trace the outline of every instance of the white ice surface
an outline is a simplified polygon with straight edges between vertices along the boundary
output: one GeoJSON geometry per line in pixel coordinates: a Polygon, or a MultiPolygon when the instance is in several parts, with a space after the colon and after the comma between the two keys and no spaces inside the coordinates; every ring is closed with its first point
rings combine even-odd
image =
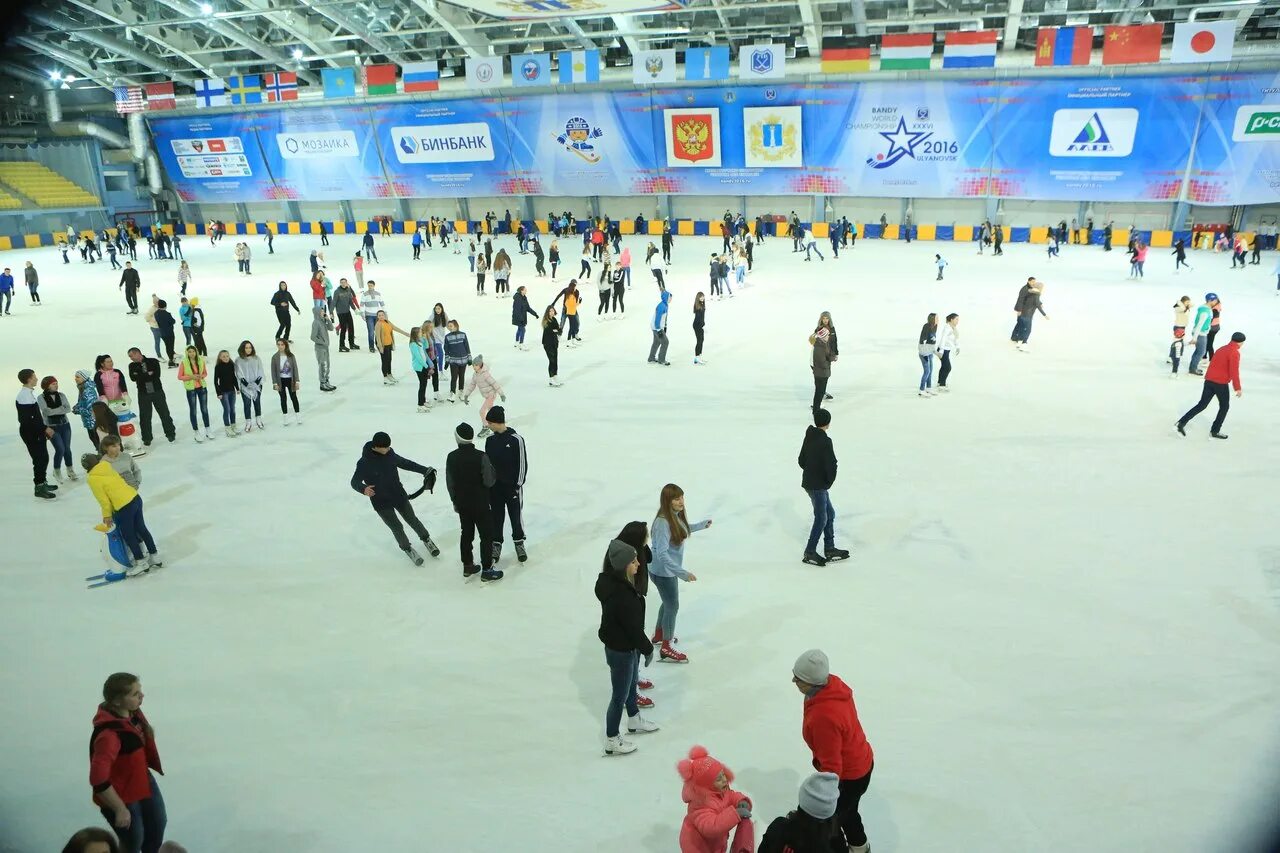
{"type": "MultiPolygon", "coordinates": [[[[442,488],[415,503],[444,553],[415,569],[348,480],[364,440],[384,428],[401,454],[442,469],[458,421],[477,421],[477,399],[417,415],[406,347],[396,351],[397,388],[382,387],[375,356],[332,352],[336,395],[318,393],[305,313],[295,324],[306,424],[285,429],[268,394],[266,433],[193,444],[176,376],[166,386],[181,436],[142,459],[148,521],[168,562],[155,576],[86,592],[81,577],[98,568],[98,508],[82,481],[48,504],[31,499],[28,460],[11,424],[0,436],[0,477],[6,486],[0,627],[9,723],[0,729],[0,850],[46,852],[99,817],[89,802],[86,747],[100,683],[117,669],[141,675],[164,764],[170,835],[197,853],[325,853],[341,851],[674,850],[683,810],[674,763],[699,742],[734,769],[763,826],[789,809],[810,766],[788,667],[802,649],[821,646],[854,690],[877,765],[863,812],[876,853],[991,850],[1188,851],[1232,849],[1233,832],[1274,807],[1280,708],[1280,541],[1276,538],[1275,485],[1280,466],[1280,310],[1269,252],[1263,266],[1231,272],[1227,256],[1193,252],[1194,272],[1174,276],[1166,250],[1152,250],[1145,281],[1129,281],[1124,253],[1068,246],[1051,262],[1039,246],[1009,245],[1004,258],[978,257],[967,244],[862,242],[837,261],[802,263],[784,239],[761,246],[749,289],[707,308],[707,367],[693,367],[689,308],[717,239],[677,239],[669,369],[645,365],[654,295],[640,241],[626,320],[596,322],[594,283],[586,288],[582,349],[560,349],[564,388],[548,388],[537,333],[527,354],[511,350],[510,301],[475,297],[465,258],[436,249],[414,264],[406,237],[378,240],[383,263],[369,265],[399,326],[421,322],[440,299],[508,390],[508,421],[526,437],[531,462],[525,506],[531,560],[491,588],[460,579],[457,526],[442,488]],[[592,588],[607,541],[630,519],[650,520],[665,482],[684,487],[691,516],[716,521],[689,544],[678,633],[691,665],[654,665],[653,718],[664,727],[625,759],[600,757],[608,685],[592,588]],[[1223,296],[1225,331],[1246,330],[1242,400],[1233,399],[1226,443],[1208,440],[1208,413],[1179,438],[1172,421],[1199,397],[1200,381],[1166,375],[1172,303],[1214,289],[1223,296]],[[831,380],[838,539],[854,559],[820,569],[799,564],[810,513],[795,462],[812,394],[806,339],[821,309],[833,311],[843,352],[831,380]],[[918,399],[916,335],[927,311],[961,314],[961,348],[948,397],[918,399]],[[1027,355],[1009,350],[1015,293],[1031,273],[1049,283],[1027,355]],[[946,282],[934,282],[934,251],[950,259],[946,282]]],[[[19,367],[55,374],[74,396],[73,371],[151,340],[141,316],[128,316],[107,264],[63,266],[52,248],[3,254],[20,276],[12,316],[0,318],[0,375],[13,395],[19,367]],[[41,269],[44,308],[29,307],[19,272],[28,257],[41,269]]],[[[214,354],[249,337],[267,354],[276,323],[267,298],[285,276],[305,309],[309,237],[280,237],[273,256],[253,237],[254,276],[235,275],[230,237],[214,250],[197,237],[185,241],[214,354]]],[[[515,256],[516,278],[542,308],[577,265],[571,239],[559,284],[531,277],[531,257],[515,256]]],[[[176,265],[142,258],[143,300],[155,290],[177,305],[176,265]]],[[[337,280],[359,238],[336,236],[327,254],[337,280]]],[[[76,422],[73,452],[88,446],[76,422]]]]}

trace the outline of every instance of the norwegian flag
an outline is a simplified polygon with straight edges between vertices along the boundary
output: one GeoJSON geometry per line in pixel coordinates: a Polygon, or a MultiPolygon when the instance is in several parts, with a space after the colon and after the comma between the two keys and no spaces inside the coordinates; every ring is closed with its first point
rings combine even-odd
{"type": "Polygon", "coordinates": [[[116,86],[114,92],[116,108],[118,115],[145,111],[145,105],[142,87],[116,86]]]}
{"type": "Polygon", "coordinates": [[[171,81],[162,83],[146,84],[144,88],[145,92],[146,107],[147,111],[171,110],[176,108],[174,85],[171,81]]]}
{"type": "Polygon", "coordinates": [[[265,73],[263,89],[269,102],[290,101],[298,99],[298,85],[296,72],[265,73]]]}

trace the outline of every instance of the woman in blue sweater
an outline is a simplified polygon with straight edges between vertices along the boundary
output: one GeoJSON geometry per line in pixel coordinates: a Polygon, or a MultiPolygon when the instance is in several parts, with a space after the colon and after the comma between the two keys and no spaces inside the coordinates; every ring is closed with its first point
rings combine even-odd
{"type": "Polygon", "coordinates": [[[684,541],[693,533],[712,526],[712,519],[690,524],[685,513],[684,491],[676,484],[667,484],[662,488],[659,511],[651,524],[650,538],[653,560],[649,567],[649,575],[661,598],[653,643],[660,646],[660,660],[678,663],[688,663],[688,657],[674,648],[675,638],[674,634],[676,617],[679,607],[679,581],[694,582],[698,577],[683,568],[684,541]]]}
{"type": "Polygon", "coordinates": [[[450,370],[450,393],[448,399],[451,403],[456,401],[458,395],[462,393],[466,383],[466,367],[471,361],[471,354],[467,334],[461,331],[457,320],[449,320],[447,325],[448,331],[443,342],[445,361],[450,370]]]}

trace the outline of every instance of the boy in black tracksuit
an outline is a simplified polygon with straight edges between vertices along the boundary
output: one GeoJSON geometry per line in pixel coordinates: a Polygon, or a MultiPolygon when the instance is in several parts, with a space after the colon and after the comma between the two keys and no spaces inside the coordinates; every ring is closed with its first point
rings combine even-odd
{"type": "Polygon", "coordinates": [[[464,578],[468,578],[480,571],[482,581],[494,581],[503,578],[503,572],[492,567],[493,549],[493,519],[490,504],[490,490],[497,481],[493,466],[487,455],[474,447],[474,430],[468,423],[461,423],[454,432],[458,448],[449,454],[446,461],[446,485],[455,510],[459,516],[461,526],[460,549],[464,578]],[[481,569],[477,569],[473,561],[473,542],[478,531],[480,542],[481,569]]]}
{"type": "Polygon", "coordinates": [[[834,511],[828,493],[836,478],[837,462],[832,442],[826,432],[831,420],[830,412],[821,408],[814,408],[814,425],[807,429],[797,463],[803,469],[802,486],[811,499],[814,519],[802,562],[821,566],[832,560],[846,559],[849,555],[848,551],[836,548],[834,542],[834,511]],[[816,551],[819,536],[823,537],[825,555],[819,555],[816,551]]]}
{"type": "Polygon", "coordinates": [[[151,417],[153,408],[159,416],[165,436],[172,444],[176,439],[176,429],[170,414],[162,383],[162,371],[158,359],[143,356],[139,348],[129,348],[128,354],[131,361],[128,367],[128,376],[137,389],[138,396],[140,429],[144,445],[150,446],[153,439],[151,417]]]}
{"type": "Polygon", "coordinates": [[[399,481],[398,468],[424,475],[424,489],[433,490],[435,482],[435,470],[399,456],[392,450],[389,434],[378,432],[365,444],[351,481],[352,489],[369,497],[376,513],[392,532],[401,550],[417,565],[422,565],[423,560],[410,544],[397,513],[409,523],[433,557],[438,557],[440,552],[424,525],[419,521],[410,504],[410,498],[399,481]]]}
{"type": "Polygon", "coordinates": [[[490,504],[492,512],[494,537],[493,546],[493,564],[497,564],[500,559],[506,515],[510,515],[514,545],[518,560],[523,563],[528,559],[524,546],[525,534],[522,523],[522,489],[527,471],[527,458],[524,439],[514,429],[506,427],[504,408],[494,405],[487,414],[485,419],[493,432],[486,441],[485,452],[494,470],[495,482],[490,488],[490,504]]]}
{"type": "Polygon", "coordinates": [[[55,499],[57,486],[47,483],[47,470],[49,461],[48,441],[55,431],[44,422],[35,391],[37,380],[35,371],[29,368],[19,371],[18,378],[22,386],[15,400],[20,436],[32,460],[34,497],[45,499],[55,499]]]}

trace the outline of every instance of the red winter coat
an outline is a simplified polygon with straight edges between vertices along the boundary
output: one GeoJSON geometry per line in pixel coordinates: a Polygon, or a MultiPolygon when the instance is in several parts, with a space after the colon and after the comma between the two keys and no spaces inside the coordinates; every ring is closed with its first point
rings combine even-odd
{"type": "Polygon", "coordinates": [[[93,731],[90,744],[90,783],[93,789],[93,801],[102,807],[106,804],[97,796],[110,785],[126,805],[149,798],[151,791],[148,768],[164,775],[154,738],[148,738],[145,732],[148,728],[145,716],[140,709],[128,718],[119,717],[100,704],[93,721],[93,731]]]}
{"type": "Polygon", "coordinates": [[[690,782],[685,782],[682,797],[687,804],[687,814],[683,822],[679,838],[681,853],[750,853],[755,850],[753,822],[738,817],[737,804],[745,799],[750,806],[750,798],[729,788],[722,792],[705,790],[690,782]]]}
{"type": "Polygon", "coordinates": [[[858,718],[851,689],[837,676],[831,675],[826,686],[805,700],[802,733],[805,741],[813,753],[813,765],[818,771],[835,773],[842,781],[859,779],[871,771],[874,756],[858,718]]]}
{"type": "Polygon", "coordinates": [[[1216,349],[1205,375],[1205,380],[1222,384],[1232,384],[1236,391],[1241,391],[1241,385],[1239,373],[1240,355],[1239,344],[1233,341],[1222,347],[1216,349]]]}
{"type": "Polygon", "coordinates": [[[325,300],[324,287],[324,281],[323,277],[313,277],[310,282],[311,291],[314,300],[325,300]]]}

